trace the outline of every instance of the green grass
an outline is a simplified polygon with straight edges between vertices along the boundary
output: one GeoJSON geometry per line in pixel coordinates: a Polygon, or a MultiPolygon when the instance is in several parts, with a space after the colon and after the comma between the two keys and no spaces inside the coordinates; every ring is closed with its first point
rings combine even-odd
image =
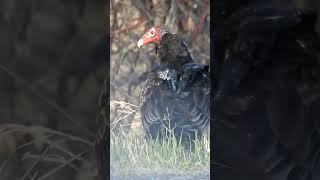
{"type": "Polygon", "coordinates": [[[110,140],[111,146],[110,152],[111,158],[111,174],[115,176],[124,175],[156,173],[165,174],[188,174],[190,175],[209,170],[210,162],[209,138],[207,136],[201,141],[197,139],[195,142],[195,150],[191,152],[186,150],[180,143],[178,139],[172,137],[167,140],[162,142],[149,140],[143,137],[143,132],[139,133],[121,131],[116,133],[112,131],[110,140]]]}

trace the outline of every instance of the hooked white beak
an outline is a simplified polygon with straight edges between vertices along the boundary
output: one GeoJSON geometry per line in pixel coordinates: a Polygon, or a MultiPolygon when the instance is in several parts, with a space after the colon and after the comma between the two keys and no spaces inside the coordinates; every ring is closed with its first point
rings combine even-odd
{"type": "Polygon", "coordinates": [[[143,44],[143,40],[141,39],[140,39],[137,44],[138,48],[140,48],[143,44]]]}

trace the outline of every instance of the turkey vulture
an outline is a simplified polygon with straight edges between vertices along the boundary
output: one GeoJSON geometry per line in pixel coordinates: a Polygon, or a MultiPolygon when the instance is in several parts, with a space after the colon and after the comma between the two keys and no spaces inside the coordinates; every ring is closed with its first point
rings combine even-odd
{"type": "Polygon", "coordinates": [[[214,68],[211,74],[214,81],[212,92],[214,92],[213,106],[214,122],[213,131],[214,155],[215,161],[228,166],[214,166],[215,179],[240,180],[256,179],[265,180],[320,180],[320,130],[319,126],[320,108],[320,40],[315,30],[316,14],[313,10],[290,8],[276,8],[269,6],[248,5],[238,9],[230,8],[229,14],[217,15],[218,22],[214,24],[213,44],[214,68]]]}
{"type": "Polygon", "coordinates": [[[209,119],[210,115],[209,108],[209,66],[196,63],[192,58],[186,46],[180,38],[175,34],[171,33],[163,26],[155,26],[144,34],[137,44],[139,48],[144,45],[151,43],[156,44],[157,64],[153,66],[151,71],[148,76],[143,88],[141,95],[140,109],[142,122],[147,135],[154,139],[162,139],[167,136],[166,130],[172,130],[174,136],[182,140],[185,147],[192,148],[194,138],[202,136],[209,124],[209,119]]]}

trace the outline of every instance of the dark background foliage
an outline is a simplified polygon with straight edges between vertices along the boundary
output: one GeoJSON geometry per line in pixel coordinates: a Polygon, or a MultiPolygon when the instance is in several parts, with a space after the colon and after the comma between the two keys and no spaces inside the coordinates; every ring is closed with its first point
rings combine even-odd
{"type": "Polygon", "coordinates": [[[106,72],[106,57],[105,53],[106,43],[106,2],[95,0],[73,0],[69,1],[55,0],[30,0],[26,1],[8,0],[1,0],[0,5],[0,122],[0,180],[31,179],[87,179],[95,179],[96,167],[93,145],[95,138],[95,120],[99,90],[106,72]]]}

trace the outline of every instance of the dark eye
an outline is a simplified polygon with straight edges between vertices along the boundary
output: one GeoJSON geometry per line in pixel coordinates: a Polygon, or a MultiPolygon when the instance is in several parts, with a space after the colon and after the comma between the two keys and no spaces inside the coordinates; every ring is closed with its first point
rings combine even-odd
{"type": "Polygon", "coordinates": [[[151,34],[154,34],[154,31],[151,31],[151,34]]]}

